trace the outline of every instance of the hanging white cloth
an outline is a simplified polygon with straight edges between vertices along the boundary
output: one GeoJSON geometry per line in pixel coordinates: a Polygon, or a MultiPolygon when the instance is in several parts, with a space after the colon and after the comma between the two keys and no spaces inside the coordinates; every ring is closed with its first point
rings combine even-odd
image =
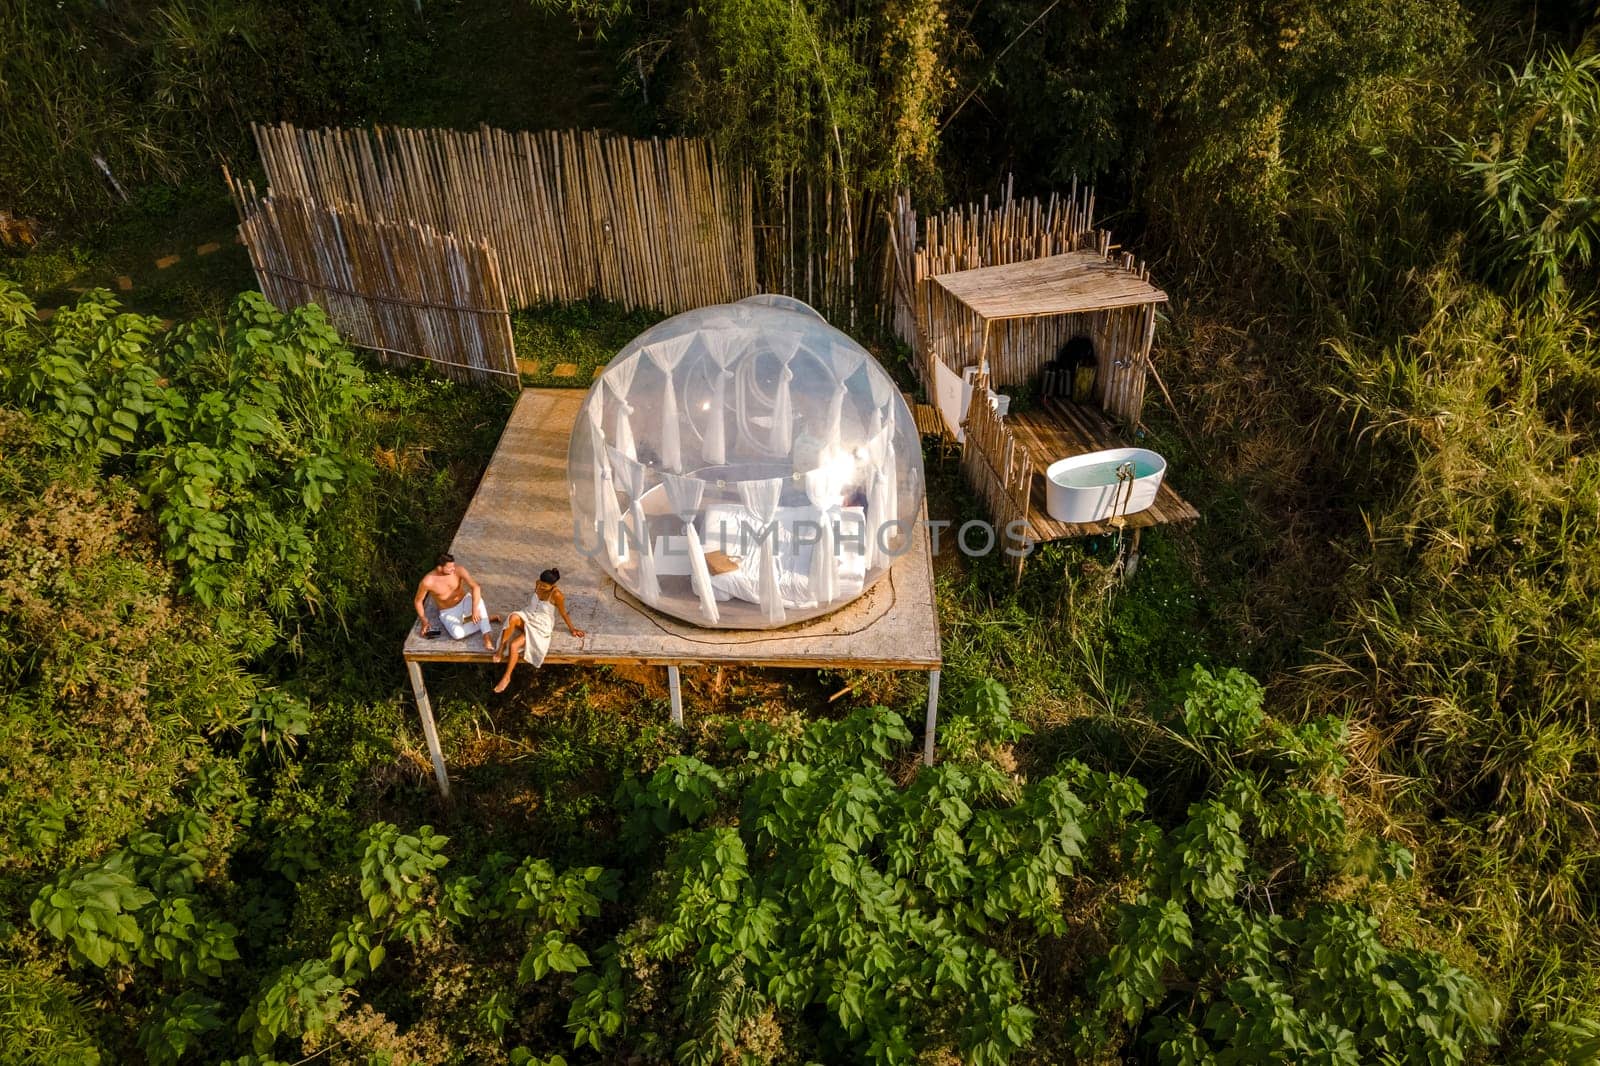
{"type": "Polygon", "coordinates": [[[621,537],[621,516],[610,459],[601,426],[603,414],[601,394],[592,395],[587,405],[594,470],[594,505],[595,527],[591,532],[599,535],[608,558],[614,568],[625,562],[628,557],[626,544],[621,537]]]}
{"type": "MultiPolygon", "coordinates": [[[[743,504],[759,520],[760,528],[753,534],[759,538],[759,597],[764,619],[768,624],[782,624],[786,616],[780,591],[777,557],[779,531],[774,529],[764,536],[775,521],[784,482],[783,478],[739,482],[738,486],[743,504]]],[[[741,543],[745,536],[741,530],[741,543]]]]}
{"type": "Polygon", "coordinates": [[[701,341],[710,357],[706,370],[711,382],[711,396],[705,420],[705,430],[702,437],[702,458],[705,465],[721,465],[726,462],[727,387],[732,375],[731,364],[735,357],[734,341],[739,338],[730,332],[702,334],[701,341]]]}
{"type": "Polygon", "coordinates": [[[699,511],[705,485],[700,479],[667,472],[664,476],[665,489],[670,507],[683,520],[689,556],[689,570],[691,586],[699,597],[702,614],[708,622],[715,624],[720,617],[711,583],[709,569],[694,521],[699,511]]]}
{"type": "Polygon", "coordinates": [[[842,413],[847,394],[846,381],[862,367],[867,355],[854,345],[847,346],[836,344],[832,348],[832,356],[830,367],[834,374],[834,384],[827,415],[827,424],[822,435],[825,448],[839,448],[842,437],[842,413]]]}
{"type": "Polygon", "coordinates": [[[821,529],[813,551],[809,573],[809,588],[816,603],[820,605],[831,603],[838,596],[838,565],[834,526],[839,517],[838,501],[841,485],[835,472],[824,466],[805,473],[804,481],[807,497],[819,513],[817,519],[821,529]]]}
{"type": "Polygon", "coordinates": [[[793,434],[793,424],[791,394],[791,382],[794,376],[790,364],[795,351],[790,351],[787,356],[780,356],[782,363],[778,379],[768,445],[769,452],[775,456],[788,456],[792,450],[793,434]]]}
{"type": "Polygon", "coordinates": [[[634,410],[629,400],[629,392],[640,363],[640,357],[637,353],[607,366],[601,380],[616,398],[613,407],[615,414],[614,447],[630,459],[637,459],[637,454],[631,420],[634,410]]]}
{"type": "MultiPolygon", "coordinates": [[[[898,521],[898,497],[899,489],[896,470],[896,454],[894,445],[897,405],[902,402],[892,381],[880,371],[870,368],[867,377],[874,407],[869,419],[868,456],[875,468],[885,475],[885,484],[882,489],[885,505],[875,520],[880,526],[898,521]]],[[[869,515],[869,525],[874,519],[869,515]]]]}
{"type": "Polygon", "coordinates": [[[879,564],[880,557],[888,549],[880,540],[883,529],[897,518],[895,473],[891,462],[894,430],[894,424],[881,425],[882,419],[874,413],[874,421],[880,423],[878,430],[867,442],[866,449],[870,469],[865,527],[866,551],[866,564],[869,569],[879,564]]]}
{"type": "Polygon", "coordinates": [[[666,339],[647,348],[644,353],[666,378],[659,398],[661,407],[660,455],[663,469],[676,473],[684,471],[681,444],[681,430],[674,373],[694,339],[694,334],[666,339]]]}
{"type": "Polygon", "coordinates": [[[793,437],[790,363],[799,350],[800,338],[793,333],[773,333],[765,336],[766,347],[740,355],[728,365],[734,374],[734,412],[741,450],[773,459],[790,459],[793,437]],[[765,395],[759,380],[767,359],[776,360],[778,367],[772,395],[765,395]]]}
{"type": "Polygon", "coordinates": [[[614,474],[630,498],[630,516],[637,549],[634,593],[650,606],[656,606],[660,599],[660,590],[648,525],[643,509],[642,498],[646,490],[646,468],[635,460],[622,454],[619,449],[611,449],[610,458],[614,474]]]}

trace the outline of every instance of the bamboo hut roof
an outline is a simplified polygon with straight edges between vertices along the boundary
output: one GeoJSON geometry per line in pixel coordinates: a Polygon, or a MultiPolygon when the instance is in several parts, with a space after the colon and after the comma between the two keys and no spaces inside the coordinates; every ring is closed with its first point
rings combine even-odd
{"type": "Polygon", "coordinates": [[[930,279],[984,320],[995,320],[1089,312],[1168,301],[1168,296],[1135,271],[1092,251],[1079,251],[1001,265],[982,267],[934,276],[930,279]]]}

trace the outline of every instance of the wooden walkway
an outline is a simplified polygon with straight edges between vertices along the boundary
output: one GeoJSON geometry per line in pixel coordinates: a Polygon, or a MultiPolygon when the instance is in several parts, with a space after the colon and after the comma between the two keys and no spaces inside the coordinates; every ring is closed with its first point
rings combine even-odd
{"type": "MultiPolygon", "coordinates": [[[[1029,503],[1029,537],[1038,542],[1112,533],[1116,528],[1105,522],[1067,523],[1054,520],[1048,514],[1045,472],[1050,463],[1066,457],[1128,445],[1115,425],[1098,409],[1049,398],[1040,409],[1012,412],[1003,423],[1028,450],[1035,465],[1029,503]]],[[[1135,530],[1166,523],[1198,519],[1200,513],[1177,493],[1166,476],[1151,507],[1125,516],[1125,528],[1135,530]]]]}
{"type": "MultiPolygon", "coordinates": [[[[658,613],[638,601],[582,555],[575,538],[566,472],[569,437],[587,392],[579,389],[524,389],[451,544],[451,552],[481,586],[490,612],[504,616],[528,604],[539,572],[557,566],[571,621],[587,635],[575,640],[558,621],[545,664],[623,664],[667,666],[672,693],[674,722],[682,722],[676,672],[681,665],[713,665],[930,671],[930,696],[925,758],[931,761],[941,648],[926,517],[916,525],[913,548],[859,598],[829,615],[776,630],[704,629],[658,613]]],[[[402,648],[442,792],[448,795],[448,781],[420,667],[428,662],[477,662],[489,667],[492,658],[476,633],[461,641],[422,637],[414,623],[402,648]]],[[[485,670],[486,692],[492,680],[485,670]]]]}

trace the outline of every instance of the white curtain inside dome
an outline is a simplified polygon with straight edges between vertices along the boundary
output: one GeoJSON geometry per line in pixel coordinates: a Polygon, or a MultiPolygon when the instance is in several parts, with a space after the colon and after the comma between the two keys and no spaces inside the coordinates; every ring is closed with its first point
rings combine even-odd
{"type": "Polygon", "coordinates": [[[831,372],[834,376],[834,387],[830,397],[827,418],[827,427],[822,437],[828,447],[837,448],[841,446],[842,436],[842,412],[848,393],[846,382],[861,368],[867,357],[865,352],[856,347],[836,344],[832,346],[831,372]]]}
{"type": "Polygon", "coordinates": [[[726,443],[727,388],[732,376],[732,365],[742,349],[744,338],[736,332],[727,330],[702,334],[701,341],[709,357],[707,372],[711,378],[710,408],[705,414],[705,429],[702,440],[702,462],[709,465],[723,465],[727,460],[726,443]]]}
{"type": "Polygon", "coordinates": [[[630,518],[634,535],[636,572],[634,592],[647,604],[655,607],[660,601],[660,589],[649,531],[642,500],[647,487],[646,468],[636,460],[622,454],[619,449],[612,448],[609,453],[613,472],[630,498],[630,518]]]}
{"type": "Polygon", "coordinates": [[[769,448],[773,455],[789,455],[793,446],[793,427],[791,385],[794,375],[790,364],[798,348],[797,344],[784,355],[780,355],[782,363],[777,385],[777,393],[772,412],[772,421],[769,439],[769,448]]]}
{"type": "Polygon", "coordinates": [[[789,459],[793,448],[793,416],[790,385],[795,375],[791,365],[800,348],[800,338],[792,332],[775,332],[762,337],[762,344],[752,349],[748,336],[733,339],[739,349],[729,362],[733,375],[735,421],[740,449],[768,458],[789,459]],[[779,368],[771,393],[767,393],[759,379],[764,359],[774,360],[779,368]]]}
{"type": "Polygon", "coordinates": [[[832,602],[838,595],[838,562],[834,525],[839,517],[839,497],[843,484],[838,465],[826,465],[805,473],[804,484],[807,497],[818,512],[816,519],[821,528],[813,550],[809,572],[809,586],[813,599],[820,604],[832,602]]]}
{"type": "Polygon", "coordinates": [[[630,357],[613,363],[604,373],[602,380],[615,397],[615,430],[612,445],[630,459],[637,459],[637,453],[631,419],[634,410],[629,399],[629,393],[639,365],[638,357],[630,357]]]}
{"type": "Polygon", "coordinates": [[[752,535],[759,538],[759,596],[764,619],[770,625],[783,624],[786,616],[780,592],[776,553],[778,533],[775,529],[768,536],[763,536],[775,520],[784,483],[784,478],[740,482],[738,486],[743,504],[754,515],[760,526],[752,535]]]}
{"type": "Polygon", "coordinates": [[[670,508],[683,520],[688,551],[691,586],[699,598],[701,613],[708,622],[716,623],[720,617],[711,585],[709,569],[694,521],[700,509],[705,483],[697,478],[669,473],[664,476],[664,484],[670,508]]]}
{"type": "Polygon", "coordinates": [[[881,542],[884,527],[897,520],[897,488],[893,460],[893,422],[881,428],[869,441],[866,449],[870,470],[865,535],[867,542],[867,564],[869,568],[876,566],[886,547],[881,542]]]}
{"type": "Polygon", "coordinates": [[[593,562],[647,605],[692,624],[735,628],[779,626],[814,617],[857,597],[895,562],[883,543],[906,508],[919,506],[921,469],[913,422],[894,382],[865,350],[790,297],[701,308],[653,326],[622,351],[596,382],[568,447],[576,528],[585,536],[601,536],[607,551],[592,553],[593,562]],[[716,523],[756,526],[757,542],[738,551],[708,534],[716,523]],[[705,547],[720,547],[734,557],[735,568],[715,576],[705,557],[705,547]]]}
{"type": "Polygon", "coordinates": [[[628,558],[627,548],[621,537],[621,515],[617,500],[612,468],[602,429],[603,410],[599,393],[589,399],[586,407],[593,451],[593,485],[595,496],[594,527],[590,532],[600,536],[605,551],[613,567],[621,566],[628,558]]]}
{"type": "Polygon", "coordinates": [[[663,469],[677,473],[683,471],[679,414],[674,374],[695,338],[695,333],[663,340],[650,345],[644,353],[664,374],[665,379],[660,396],[660,457],[663,469]]]}

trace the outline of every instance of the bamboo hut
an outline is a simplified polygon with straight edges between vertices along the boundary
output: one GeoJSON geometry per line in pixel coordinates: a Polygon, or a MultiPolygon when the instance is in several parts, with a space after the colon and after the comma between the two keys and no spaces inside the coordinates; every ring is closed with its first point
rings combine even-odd
{"type": "MultiPolygon", "coordinates": [[[[1135,552],[1140,531],[1153,525],[1199,517],[1163,475],[1145,507],[1119,509],[1115,503],[1081,521],[1051,515],[1048,468],[1062,460],[1095,454],[1120,455],[1140,429],[1157,309],[1168,298],[1131,255],[1112,256],[1104,239],[1091,248],[923,277],[917,293],[919,372],[950,433],[962,442],[962,467],[996,523],[1031,543],[1131,530],[1135,552]]],[[[1024,556],[1017,555],[1015,569],[1020,577],[1024,556]]]]}

